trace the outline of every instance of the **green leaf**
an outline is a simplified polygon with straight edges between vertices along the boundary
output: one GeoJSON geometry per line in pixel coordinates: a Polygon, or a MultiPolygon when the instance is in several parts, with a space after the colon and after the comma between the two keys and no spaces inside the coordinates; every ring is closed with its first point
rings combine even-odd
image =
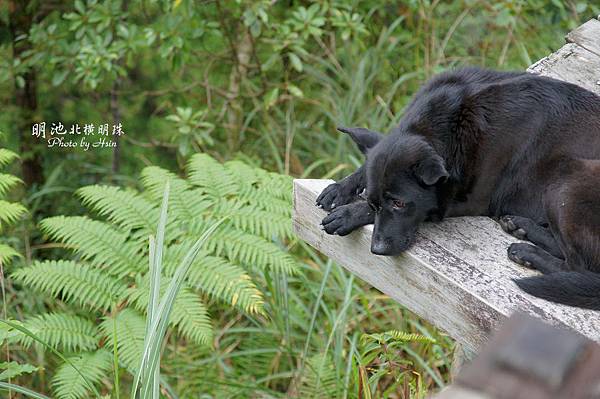
{"type": "Polygon", "coordinates": [[[294,53],[288,53],[288,57],[292,65],[292,66],[296,71],[301,72],[303,71],[303,64],[300,58],[294,53]]]}
{"type": "Polygon", "coordinates": [[[65,69],[66,70],[58,71],[53,75],[52,82],[51,82],[53,86],[58,86],[62,83],[63,83],[65,79],[69,73],[69,71],[65,69]]]}
{"type": "Polygon", "coordinates": [[[30,374],[40,369],[35,366],[28,364],[22,364],[12,361],[10,362],[0,362],[0,370],[3,370],[0,374],[0,380],[2,381],[9,380],[24,374],[30,374]]]}
{"type": "Polygon", "coordinates": [[[273,106],[276,102],[279,96],[279,88],[274,88],[265,96],[264,101],[264,105],[266,109],[268,109],[273,106]]]}
{"type": "Polygon", "coordinates": [[[287,88],[290,93],[294,96],[297,97],[302,98],[304,95],[301,89],[296,86],[292,84],[288,84],[287,88]]]}

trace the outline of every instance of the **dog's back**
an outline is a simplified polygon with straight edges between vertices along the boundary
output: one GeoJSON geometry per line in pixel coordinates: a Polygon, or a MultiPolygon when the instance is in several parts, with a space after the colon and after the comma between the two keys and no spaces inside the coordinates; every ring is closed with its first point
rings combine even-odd
{"type": "Polygon", "coordinates": [[[447,160],[451,175],[464,182],[460,196],[471,198],[472,206],[460,204],[458,214],[487,214],[497,216],[509,213],[525,214],[535,220],[542,219],[541,191],[561,175],[560,166],[570,159],[600,159],[600,97],[575,85],[553,79],[520,72],[502,72],[472,68],[468,68],[442,74],[432,79],[420,90],[406,110],[405,115],[395,133],[400,135],[404,131],[418,132],[447,160]]]}

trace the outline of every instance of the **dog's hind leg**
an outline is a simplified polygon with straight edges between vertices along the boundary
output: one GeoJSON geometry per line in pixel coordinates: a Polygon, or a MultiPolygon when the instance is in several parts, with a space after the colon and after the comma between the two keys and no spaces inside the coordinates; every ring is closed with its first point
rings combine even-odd
{"type": "Polygon", "coordinates": [[[557,258],[564,259],[564,256],[558,243],[549,228],[540,225],[531,219],[519,216],[506,215],[499,218],[499,223],[503,230],[517,238],[524,240],[527,240],[540,247],[547,252],[557,258]]]}
{"type": "Polygon", "coordinates": [[[316,199],[316,205],[327,211],[331,211],[333,209],[342,205],[346,205],[359,199],[359,194],[365,189],[366,183],[366,178],[363,165],[355,171],[355,172],[341,180],[326,187],[316,199]]]}
{"type": "Polygon", "coordinates": [[[508,249],[508,257],[513,261],[523,266],[538,270],[544,274],[548,274],[568,270],[567,264],[564,260],[554,256],[537,246],[526,243],[512,243],[508,249]]]}

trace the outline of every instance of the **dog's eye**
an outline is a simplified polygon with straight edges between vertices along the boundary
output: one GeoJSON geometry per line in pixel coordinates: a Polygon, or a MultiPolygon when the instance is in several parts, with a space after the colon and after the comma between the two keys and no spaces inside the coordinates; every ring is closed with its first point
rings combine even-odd
{"type": "Polygon", "coordinates": [[[393,200],[393,207],[396,209],[400,209],[405,207],[405,202],[401,200],[393,200]]]}

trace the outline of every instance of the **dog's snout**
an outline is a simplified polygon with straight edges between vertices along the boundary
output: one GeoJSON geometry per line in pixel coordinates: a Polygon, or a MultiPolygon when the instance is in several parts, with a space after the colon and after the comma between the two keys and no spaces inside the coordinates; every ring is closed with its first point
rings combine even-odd
{"type": "Polygon", "coordinates": [[[385,242],[381,241],[373,241],[371,245],[371,251],[373,254],[386,256],[390,254],[390,246],[386,245],[385,242]]]}

